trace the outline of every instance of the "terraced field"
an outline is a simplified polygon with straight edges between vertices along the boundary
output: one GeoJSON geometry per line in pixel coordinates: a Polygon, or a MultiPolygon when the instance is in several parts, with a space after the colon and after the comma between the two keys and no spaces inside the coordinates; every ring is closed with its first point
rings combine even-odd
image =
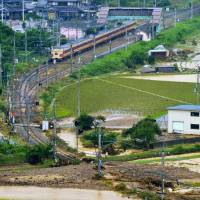
{"type": "MultiPolygon", "coordinates": [[[[122,75],[111,75],[107,76],[81,80],[81,113],[94,113],[103,111],[108,110],[113,110],[133,112],[138,112],[144,115],[158,116],[166,112],[166,107],[178,104],[187,104],[195,102],[195,95],[193,91],[194,87],[194,83],[187,83],[169,82],[146,80],[140,80],[127,78],[122,75]]],[[[57,105],[57,117],[76,116],[77,104],[77,86],[75,82],[74,84],[65,87],[60,91],[56,97],[57,105]]]]}

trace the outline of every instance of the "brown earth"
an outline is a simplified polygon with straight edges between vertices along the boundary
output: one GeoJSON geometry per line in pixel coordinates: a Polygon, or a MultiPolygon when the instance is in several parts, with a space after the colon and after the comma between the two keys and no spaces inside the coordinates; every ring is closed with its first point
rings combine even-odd
{"type": "MultiPolygon", "coordinates": [[[[136,188],[140,190],[149,191],[159,192],[161,184],[161,174],[163,173],[166,180],[166,187],[173,188],[179,186],[180,187],[184,186],[184,182],[192,182],[193,179],[200,182],[200,173],[192,172],[185,168],[180,168],[171,166],[167,166],[163,167],[158,165],[140,165],[129,163],[114,162],[110,162],[105,164],[104,174],[106,178],[103,180],[96,180],[96,170],[94,165],[92,164],[81,163],[80,165],[73,165],[61,167],[47,168],[28,169],[24,169],[19,167],[5,169],[0,169],[0,185],[6,186],[7,185],[27,185],[47,187],[57,187],[89,189],[108,190],[114,188],[116,184],[121,183],[126,184],[127,188],[136,188]],[[105,185],[106,180],[112,182],[112,186],[105,185]]],[[[167,195],[167,200],[177,200],[181,199],[196,200],[199,195],[200,197],[200,192],[196,191],[185,194],[173,193],[167,195]]]]}

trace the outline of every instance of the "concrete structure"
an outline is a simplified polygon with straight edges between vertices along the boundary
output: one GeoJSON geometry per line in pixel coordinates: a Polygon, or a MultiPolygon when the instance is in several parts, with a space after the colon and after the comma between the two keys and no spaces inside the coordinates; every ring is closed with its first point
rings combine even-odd
{"type": "Polygon", "coordinates": [[[149,50],[148,55],[151,56],[155,57],[156,58],[163,59],[169,57],[169,50],[168,50],[162,45],[158,45],[158,46],[151,50],[149,50]]]}
{"type": "Polygon", "coordinates": [[[168,110],[168,133],[172,133],[191,134],[196,134],[200,135],[200,105],[177,105],[179,106],[169,107],[168,110]]]}
{"type": "Polygon", "coordinates": [[[162,66],[157,66],[155,67],[155,71],[159,73],[172,73],[176,71],[178,69],[174,66],[166,65],[160,65],[162,66]]]}
{"type": "Polygon", "coordinates": [[[129,7],[101,7],[98,12],[97,14],[98,18],[97,23],[101,24],[105,24],[109,21],[118,20],[123,20],[121,21],[128,20],[142,20],[149,21],[149,23],[156,24],[157,31],[160,31],[160,28],[162,20],[162,8],[147,8],[129,7]]]}

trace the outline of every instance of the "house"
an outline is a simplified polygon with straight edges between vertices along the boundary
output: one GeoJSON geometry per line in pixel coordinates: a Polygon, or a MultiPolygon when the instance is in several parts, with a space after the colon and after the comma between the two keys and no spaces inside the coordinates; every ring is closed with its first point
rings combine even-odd
{"type": "Polygon", "coordinates": [[[149,50],[148,54],[149,56],[153,56],[154,58],[163,59],[169,57],[169,50],[168,50],[162,45],[160,45],[151,50],[149,50]]]}
{"type": "MultiPolygon", "coordinates": [[[[95,7],[90,3],[87,2],[89,1],[81,0],[48,0],[47,3],[50,15],[54,14],[53,15],[57,18],[61,18],[65,20],[78,19],[95,19],[96,13],[97,12],[96,7],[95,7]]],[[[49,17],[49,14],[48,15],[49,17]]]]}
{"type": "Polygon", "coordinates": [[[168,133],[172,133],[191,134],[199,134],[200,136],[200,105],[177,105],[179,106],[169,107],[168,108],[168,133]]]}

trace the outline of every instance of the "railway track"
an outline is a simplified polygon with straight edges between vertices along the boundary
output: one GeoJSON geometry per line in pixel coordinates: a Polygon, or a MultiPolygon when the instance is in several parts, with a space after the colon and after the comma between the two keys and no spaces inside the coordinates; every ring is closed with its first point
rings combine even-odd
{"type": "MultiPolygon", "coordinates": [[[[30,112],[34,114],[35,103],[40,86],[41,87],[46,86],[51,83],[56,81],[69,75],[71,71],[77,69],[78,65],[77,64],[78,58],[74,55],[72,63],[67,60],[62,61],[56,64],[42,65],[34,69],[29,73],[21,77],[15,85],[15,95],[13,106],[18,105],[15,111],[18,115],[19,122],[27,126],[22,127],[19,131],[18,129],[17,132],[22,132],[21,136],[26,139],[28,143],[33,144],[45,144],[50,142],[49,138],[42,133],[39,129],[28,126],[32,119],[30,115],[29,117],[26,113],[30,112]]],[[[102,46],[96,48],[97,56],[101,57],[106,54],[108,54],[119,48],[124,48],[126,40],[124,36],[114,39],[113,41],[111,50],[107,43],[102,46]]],[[[66,160],[70,163],[72,161],[76,159],[76,155],[72,153],[65,152],[62,148],[58,147],[56,148],[57,154],[61,159],[66,160]]],[[[81,66],[90,63],[93,59],[94,54],[93,50],[89,50],[81,53],[81,58],[82,56],[81,62],[81,66]]],[[[130,38],[129,43],[132,43],[136,41],[135,37],[130,38]]]]}

